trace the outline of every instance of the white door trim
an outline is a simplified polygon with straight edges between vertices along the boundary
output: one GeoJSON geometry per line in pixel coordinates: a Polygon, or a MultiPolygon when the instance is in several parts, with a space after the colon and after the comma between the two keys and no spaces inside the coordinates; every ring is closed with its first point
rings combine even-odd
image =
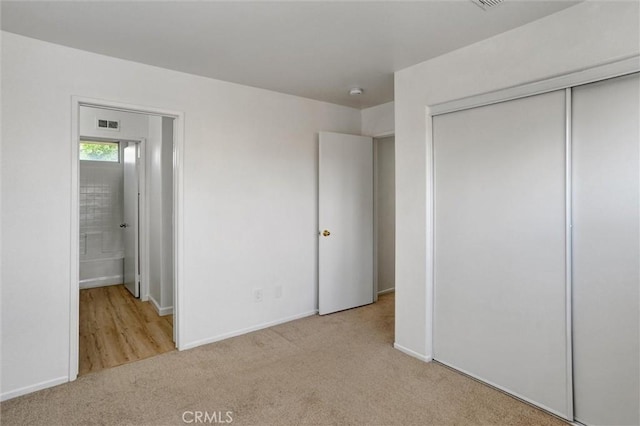
{"type": "Polygon", "coordinates": [[[149,255],[150,251],[149,242],[149,228],[150,220],[148,186],[148,171],[146,166],[147,162],[147,145],[146,138],[141,138],[138,143],[139,155],[140,160],[138,166],[139,191],[142,201],[139,205],[139,227],[142,222],[142,226],[139,230],[139,254],[140,258],[139,267],[140,282],[139,286],[140,300],[147,301],[149,293],[149,275],[150,263],[149,255]]]}
{"type": "MultiPolygon", "coordinates": [[[[174,233],[173,247],[174,277],[174,340],[179,351],[184,348],[180,337],[184,335],[183,311],[182,306],[184,291],[183,269],[184,227],[183,217],[184,203],[183,199],[184,189],[184,112],[77,96],[72,96],[71,101],[71,194],[71,219],[70,305],[69,328],[69,354],[68,381],[77,379],[79,356],[79,145],[80,135],[79,122],[80,106],[86,106],[174,118],[173,167],[173,181],[174,193],[173,197],[174,233]]],[[[148,284],[141,283],[141,296],[148,296],[148,284]]],[[[142,244],[148,247],[148,234],[143,227],[142,244]]],[[[141,265],[143,274],[148,275],[148,267],[143,259],[141,265]]],[[[146,208],[142,215],[148,227],[148,212],[146,208]]],[[[148,200],[145,194],[145,206],[148,200]]]]}
{"type": "Polygon", "coordinates": [[[378,193],[378,180],[379,176],[378,163],[378,149],[377,138],[372,138],[372,146],[373,150],[372,154],[373,162],[373,238],[373,303],[378,301],[379,276],[378,275],[378,241],[379,237],[378,232],[378,203],[377,199],[378,193]]]}
{"type": "Polygon", "coordinates": [[[383,138],[395,136],[395,130],[388,130],[390,131],[386,131],[375,134],[370,137],[373,137],[375,139],[381,139],[383,138]]]}

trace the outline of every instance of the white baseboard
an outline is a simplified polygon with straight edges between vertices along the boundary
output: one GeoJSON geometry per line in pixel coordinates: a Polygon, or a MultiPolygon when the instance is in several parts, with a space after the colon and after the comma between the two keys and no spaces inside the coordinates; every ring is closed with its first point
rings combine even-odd
{"type": "Polygon", "coordinates": [[[203,339],[183,345],[179,350],[184,350],[193,348],[207,344],[212,343],[234,337],[267,328],[295,320],[315,315],[318,311],[316,310],[307,312],[288,317],[273,321],[264,323],[254,326],[227,333],[209,338],[203,339]]]}
{"type": "Polygon", "coordinates": [[[433,357],[424,355],[407,348],[396,343],[393,344],[394,348],[408,355],[423,361],[426,362],[431,362],[433,357]]]}
{"type": "Polygon", "coordinates": [[[149,300],[159,316],[163,316],[173,314],[173,306],[165,307],[161,307],[159,303],[150,295],[148,297],[148,302],[149,300]]]}
{"type": "Polygon", "coordinates": [[[69,378],[66,376],[58,378],[38,383],[33,385],[27,386],[11,391],[5,392],[0,395],[0,401],[4,401],[20,396],[55,386],[68,382],[69,378]]]}
{"type": "Polygon", "coordinates": [[[378,290],[378,295],[380,295],[388,293],[395,292],[395,287],[387,289],[379,291],[378,290]]]}
{"type": "Polygon", "coordinates": [[[101,287],[113,285],[118,285],[123,283],[123,275],[117,275],[115,276],[101,277],[81,280],[79,283],[79,288],[82,289],[101,287]]]}

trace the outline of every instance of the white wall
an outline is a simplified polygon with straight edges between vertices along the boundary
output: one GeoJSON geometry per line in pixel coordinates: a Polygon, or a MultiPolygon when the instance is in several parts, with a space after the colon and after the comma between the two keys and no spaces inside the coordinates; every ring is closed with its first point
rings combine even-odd
{"type": "Polygon", "coordinates": [[[395,126],[394,123],[394,102],[390,102],[383,104],[361,110],[362,119],[361,134],[367,136],[375,136],[390,135],[394,133],[395,126]]]}
{"type": "Polygon", "coordinates": [[[2,33],[2,140],[11,142],[2,144],[2,348],[2,398],[6,398],[65,381],[69,373],[69,325],[71,157],[71,95],[75,95],[180,111],[185,113],[184,141],[184,310],[180,313],[185,347],[191,347],[252,328],[312,313],[316,310],[317,244],[317,131],[322,130],[359,134],[362,125],[359,110],[190,75],[67,48],[7,33],[2,33]],[[260,304],[252,301],[252,288],[264,288],[264,299],[260,304]],[[274,286],[282,286],[282,298],[275,299],[274,286]],[[30,247],[36,239],[41,249],[35,255],[30,247]]]}
{"type": "Polygon", "coordinates": [[[375,197],[376,239],[376,258],[378,293],[392,290],[395,286],[395,169],[394,146],[394,136],[374,139],[375,165],[375,184],[374,191],[375,197]]]}
{"type": "Polygon", "coordinates": [[[396,175],[396,321],[395,338],[396,346],[416,356],[427,359],[432,355],[431,317],[432,287],[427,238],[427,225],[430,220],[427,207],[430,197],[427,186],[427,174],[432,173],[426,147],[431,143],[430,126],[426,119],[427,107],[437,103],[517,85],[597,65],[631,55],[637,55],[639,51],[639,13],[638,2],[597,2],[587,1],[529,24],[467,47],[397,72],[395,76],[396,175]]]}

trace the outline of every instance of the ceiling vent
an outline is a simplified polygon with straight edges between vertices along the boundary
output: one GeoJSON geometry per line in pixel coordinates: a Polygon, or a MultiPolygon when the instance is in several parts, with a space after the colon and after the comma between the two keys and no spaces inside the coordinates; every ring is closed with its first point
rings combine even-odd
{"type": "Polygon", "coordinates": [[[502,3],[505,0],[471,0],[472,2],[480,7],[485,11],[502,3]]]}
{"type": "Polygon", "coordinates": [[[96,128],[103,130],[119,131],[120,123],[118,120],[107,120],[97,118],[96,128]]]}

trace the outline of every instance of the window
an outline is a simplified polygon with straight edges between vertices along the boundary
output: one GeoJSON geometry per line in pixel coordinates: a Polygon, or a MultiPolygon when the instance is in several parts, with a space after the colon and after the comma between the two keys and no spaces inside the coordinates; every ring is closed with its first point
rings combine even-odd
{"type": "Polygon", "coordinates": [[[91,141],[85,140],[80,142],[80,160],[114,162],[120,162],[119,142],[111,142],[91,141]]]}

